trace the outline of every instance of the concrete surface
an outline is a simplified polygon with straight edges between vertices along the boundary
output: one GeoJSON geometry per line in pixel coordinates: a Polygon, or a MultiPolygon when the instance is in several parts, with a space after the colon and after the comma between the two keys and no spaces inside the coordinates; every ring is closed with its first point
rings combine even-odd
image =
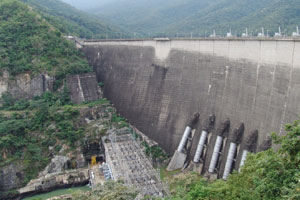
{"type": "Polygon", "coordinates": [[[95,73],[84,73],[86,74],[67,75],[67,86],[70,92],[71,101],[77,104],[84,102],[89,102],[99,100],[100,96],[98,89],[98,85],[95,73]]]}
{"type": "Polygon", "coordinates": [[[171,171],[183,168],[184,165],[187,157],[187,154],[180,152],[176,150],[175,151],[169,164],[167,168],[168,171],[171,171]]]}
{"type": "MultiPolygon", "coordinates": [[[[271,132],[275,131],[284,134],[284,124],[295,120],[300,112],[300,44],[300,40],[283,39],[204,39],[172,40],[113,40],[85,41],[82,49],[97,75],[98,81],[104,82],[104,96],[111,100],[118,111],[140,130],[153,139],[170,154],[174,152],[180,140],[189,116],[195,112],[200,112],[200,122],[197,128],[198,133],[196,137],[200,135],[204,120],[211,114],[216,114],[216,125],[226,118],[230,119],[231,125],[229,133],[242,122],[245,124],[244,140],[254,128],[259,130],[259,146],[271,132]]],[[[208,148],[204,168],[209,164],[216,137],[214,128],[208,148]]],[[[192,157],[194,154],[199,138],[195,138],[193,143],[192,157]]],[[[242,155],[238,154],[236,166],[238,166],[242,155]]],[[[226,160],[226,154],[221,160],[226,160]]],[[[240,148],[243,149],[243,141],[240,148]]]]}

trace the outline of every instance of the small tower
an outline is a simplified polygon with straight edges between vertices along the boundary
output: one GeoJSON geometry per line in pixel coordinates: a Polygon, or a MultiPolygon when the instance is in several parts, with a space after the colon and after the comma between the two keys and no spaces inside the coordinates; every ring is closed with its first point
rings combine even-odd
{"type": "Polygon", "coordinates": [[[233,37],[231,29],[230,29],[228,33],[227,31],[227,37],[233,37]]]}
{"type": "Polygon", "coordinates": [[[213,33],[208,37],[216,37],[216,32],[214,28],[213,33]]]}
{"type": "Polygon", "coordinates": [[[296,32],[293,32],[292,35],[294,37],[299,37],[300,36],[299,31],[299,27],[297,25],[296,30],[296,32]]]}
{"type": "Polygon", "coordinates": [[[242,37],[249,37],[248,33],[248,29],[246,27],[246,32],[244,33],[242,33],[242,37]]]}
{"type": "Polygon", "coordinates": [[[281,29],[280,26],[278,30],[279,30],[278,34],[277,31],[274,36],[275,37],[282,37],[281,29]]]}
{"type": "Polygon", "coordinates": [[[260,33],[258,33],[258,37],[265,37],[264,30],[263,26],[261,29],[263,31],[260,33]]]}

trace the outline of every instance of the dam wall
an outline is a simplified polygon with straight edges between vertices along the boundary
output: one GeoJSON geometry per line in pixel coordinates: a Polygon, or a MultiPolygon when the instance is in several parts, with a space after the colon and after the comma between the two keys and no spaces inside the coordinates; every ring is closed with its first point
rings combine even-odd
{"type": "MultiPolygon", "coordinates": [[[[269,134],[274,131],[284,135],[284,125],[297,119],[300,111],[300,40],[292,39],[167,39],[145,40],[90,40],[84,42],[82,49],[96,73],[98,81],[104,83],[104,96],[112,102],[120,114],[125,117],[136,127],[152,139],[156,141],[171,155],[177,147],[184,131],[189,117],[195,112],[200,112],[200,120],[196,128],[196,134],[194,138],[190,160],[194,155],[205,120],[213,113],[216,117],[216,122],[207,149],[204,167],[207,170],[217,136],[216,131],[221,122],[228,118],[230,122],[230,129],[224,137],[228,138],[234,129],[239,127],[240,123],[245,124],[243,142],[253,130],[258,130],[258,147],[269,134]]],[[[230,143],[226,141],[220,159],[225,161],[230,143]]],[[[243,151],[239,151],[235,167],[237,170],[243,151]]],[[[218,174],[224,170],[224,162],[221,162],[218,174]]],[[[243,149],[244,141],[240,148],[243,149]]]]}

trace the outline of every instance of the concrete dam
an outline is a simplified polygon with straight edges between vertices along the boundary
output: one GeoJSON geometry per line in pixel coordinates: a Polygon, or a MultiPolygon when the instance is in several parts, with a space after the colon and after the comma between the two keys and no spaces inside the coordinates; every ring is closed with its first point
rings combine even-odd
{"type": "Polygon", "coordinates": [[[210,168],[211,158],[214,154],[214,149],[217,139],[222,136],[222,145],[217,159],[216,168],[219,175],[223,174],[232,136],[236,132],[241,132],[233,168],[238,169],[243,156],[243,148],[256,153],[272,131],[284,135],[285,124],[290,123],[297,119],[300,112],[300,40],[294,39],[241,38],[237,39],[220,38],[200,39],[161,39],[150,40],[87,40],[82,43],[82,50],[96,73],[98,81],[104,83],[104,96],[112,102],[120,114],[125,117],[135,126],[156,142],[171,155],[177,149],[190,116],[197,111],[200,115],[199,120],[195,127],[194,135],[190,149],[188,159],[193,160],[201,134],[209,117],[214,115],[214,125],[208,131],[208,136],[204,141],[205,151],[201,152],[201,162],[205,171],[210,168]],[[253,140],[254,144],[250,145],[246,140],[253,140]]]}

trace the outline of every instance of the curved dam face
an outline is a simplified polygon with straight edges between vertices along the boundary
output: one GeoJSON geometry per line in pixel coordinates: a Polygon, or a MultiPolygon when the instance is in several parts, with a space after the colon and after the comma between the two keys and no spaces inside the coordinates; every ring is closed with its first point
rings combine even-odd
{"type": "MultiPolygon", "coordinates": [[[[111,100],[119,113],[152,139],[156,141],[171,155],[177,147],[189,118],[194,112],[200,112],[200,119],[196,129],[192,147],[191,155],[194,155],[204,122],[210,114],[214,114],[216,122],[207,149],[206,160],[211,157],[217,136],[215,133],[220,123],[227,118],[231,121],[228,133],[223,137],[228,138],[232,131],[244,122],[244,131],[243,142],[253,130],[258,130],[258,146],[273,131],[284,134],[284,125],[297,119],[300,112],[300,40],[293,40],[273,39],[269,40],[249,39],[189,39],[185,40],[173,39],[171,40],[127,40],[85,41],[82,49],[96,73],[98,81],[104,82],[104,96],[111,100]]],[[[228,152],[229,142],[224,146],[224,152],[228,152]]],[[[237,157],[239,161],[242,155],[240,151],[237,157]]],[[[209,166],[209,160],[204,166],[209,166]]]]}

